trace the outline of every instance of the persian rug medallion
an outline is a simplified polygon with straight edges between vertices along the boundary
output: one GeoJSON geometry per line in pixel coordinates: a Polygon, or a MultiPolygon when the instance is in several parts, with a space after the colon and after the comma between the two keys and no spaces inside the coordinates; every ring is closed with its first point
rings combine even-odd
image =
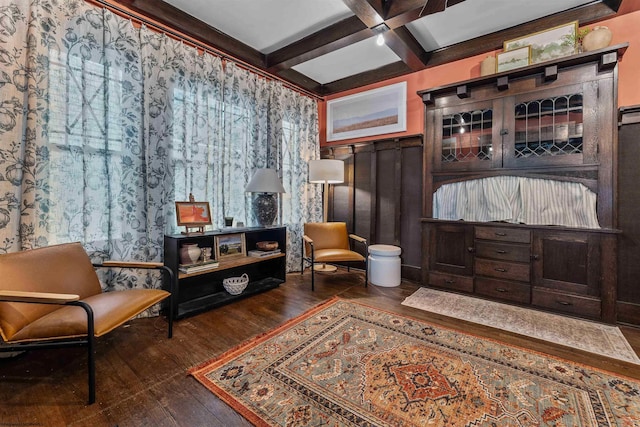
{"type": "Polygon", "coordinates": [[[640,382],[542,354],[529,351],[336,298],[315,308],[277,328],[189,371],[195,378],[255,425],[264,426],[623,426],[640,426],[640,382]]]}

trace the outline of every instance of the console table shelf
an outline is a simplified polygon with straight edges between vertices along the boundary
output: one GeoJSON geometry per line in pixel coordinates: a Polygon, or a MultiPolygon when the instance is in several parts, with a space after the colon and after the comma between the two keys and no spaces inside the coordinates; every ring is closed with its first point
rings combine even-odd
{"type": "Polygon", "coordinates": [[[188,316],[212,309],[229,303],[241,298],[251,296],[251,295],[278,287],[284,280],[273,278],[268,278],[253,282],[241,294],[236,296],[230,294],[224,290],[187,301],[183,303],[179,304],[177,312],[175,317],[179,319],[188,316]]]}
{"type": "Polygon", "coordinates": [[[196,314],[231,302],[237,299],[242,298],[277,287],[286,280],[286,245],[287,239],[285,227],[253,227],[251,228],[232,228],[190,235],[165,235],[164,242],[165,265],[173,271],[177,281],[173,312],[176,319],[196,314]],[[229,234],[244,234],[245,252],[257,249],[257,243],[261,241],[277,241],[281,253],[264,257],[240,256],[219,260],[219,266],[211,269],[187,274],[179,271],[180,259],[180,248],[186,244],[196,244],[200,247],[215,247],[216,239],[229,234]],[[240,295],[231,295],[224,289],[223,282],[225,278],[241,276],[246,273],[249,277],[249,282],[245,290],[240,295]]]}
{"type": "Polygon", "coordinates": [[[186,273],[180,272],[178,275],[178,280],[182,279],[205,274],[208,274],[214,271],[218,271],[227,270],[233,268],[261,262],[268,259],[279,258],[284,258],[286,255],[283,253],[261,258],[252,257],[248,256],[242,257],[227,261],[221,261],[218,267],[203,271],[192,273],[186,273]]]}

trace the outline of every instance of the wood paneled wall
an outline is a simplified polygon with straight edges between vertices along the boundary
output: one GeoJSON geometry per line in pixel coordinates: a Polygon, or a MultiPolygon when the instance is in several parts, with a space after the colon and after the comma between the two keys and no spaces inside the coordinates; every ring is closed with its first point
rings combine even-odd
{"type": "Polygon", "coordinates": [[[620,125],[618,137],[618,227],[622,232],[618,239],[618,271],[617,318],[619,322],[640,325],[640,219],[640,176],[640,106],[621,108],[620,113],[620,125]]]}
{"type": "Polygon", "coordinates": [[[402,277],[414,281],[420,281],[421,249],[421,229],[420,222],[422,202],[422,170],[423,148],[422,135],[374,141],[353,145],[341,145],[322,148],[322,158],[333,158],[345,161],[345,183],[331,186],[329,198],[329,221],[345,221],[349,231],[367,239],[370,244],[387,244],[402,247],[402,277]]]}

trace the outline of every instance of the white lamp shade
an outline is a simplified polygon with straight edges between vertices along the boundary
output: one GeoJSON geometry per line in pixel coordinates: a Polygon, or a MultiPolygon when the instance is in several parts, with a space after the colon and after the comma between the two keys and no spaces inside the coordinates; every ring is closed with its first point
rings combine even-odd
{"type": "Polygon", "coordinates": [[[309,160],[309,183],[320,183],[335,184],[344,182],[344,162],[341,160],[327,159],[309,160]]]}
{"type": "Polygon", "coordinates": [[[285,193],[285,190],[279,178],[275,169],[261,168],[256,170],[245,190],[246,192],[263,193],[285,193]]]}

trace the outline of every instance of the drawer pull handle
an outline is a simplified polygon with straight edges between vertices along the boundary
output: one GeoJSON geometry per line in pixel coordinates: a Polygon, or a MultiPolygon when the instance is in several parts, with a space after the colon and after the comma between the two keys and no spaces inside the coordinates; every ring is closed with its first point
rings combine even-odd
{"type": "Polygon", "coordinates": [[[507,233],[501,232],[495,232],[496,237],[497,236],[501,236],[502,237],[507,236],[507,233]]]}
{"type": "Polygon", "coordinates": [[[507,272],[507,270],[503,268],[494,268],[495,271],[502,272],[507,272]]]}
{"type": "Polygon", "coordinates": [[[446,279],[445,282],[445,283],[450,284],[456,283],[455,282],[455,280],[450,279],[446,279]]]}
{"type": "Polygon", "coordinates": [[[571,306],[572,304],[572,303],[564,301],[557,301],[558,304],[565,306],[571,306]]]}
{"type": "Polygon", "coordinates": [[[508,252],[504,250],[496,250],[495,252],[499,254],[505,254],[508,252]]]}
{"type": "Polygon", "coordinates": [[[506,292],[508,291],[504,288],[496,288],[496,291],[502,293],[506,292]]]}

